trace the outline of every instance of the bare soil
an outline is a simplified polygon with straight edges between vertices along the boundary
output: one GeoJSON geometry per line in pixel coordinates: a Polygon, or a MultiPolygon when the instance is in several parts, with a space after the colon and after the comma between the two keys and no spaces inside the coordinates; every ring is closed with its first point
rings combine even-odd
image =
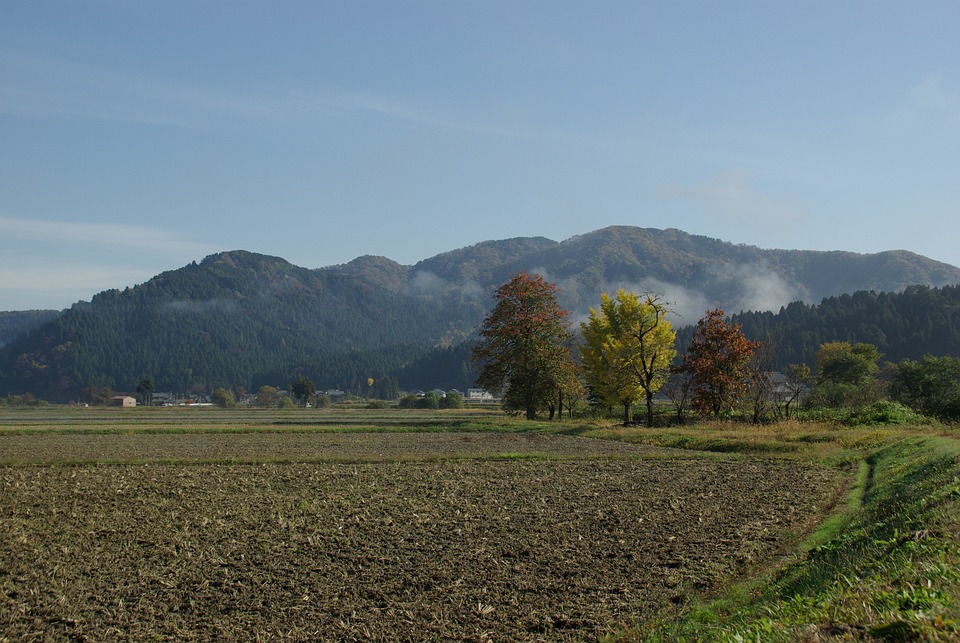
{"type": "Polygon", "coordinates": [[[353,461],[383,461],[464,458],[523,455],[539,457],[632,457],[655,454],[663,456],[682,454],[682,451],[589,438],[538,433],[485,432],[471,433],[429,432],[396,432],[345,433],[318,431],[248,432],[168,433],[46,433],[0,434],[0,464],[137,463],[148,461],[177,462],[353,461]]]}
{"type": "MultiPolygon", "coordinates": [[[[0,640],[593,640],[618,627],[637,622],[771,558],[822,515],[842,484],[838,472],[785,461],[728,458],[656,457],[653,450],[618,443],[545,435],[546,442],[518,443],[515,435],[413,434],[342,434],[329,436],[319,452],[331,461],[242,464],[199,462],[53,466],[28,464],[0,467],[0,640]],[[505,459],[435,457],[439,454],[461,454],[470,449],[473,454],[515,454],[505,459]],[[564,457],[520,458],[520,453],[547,453],[564,457]],[[406,458],[430,453],[435,459],[406,458]]],[[[283,454],[301,434],[264,434],[263,450],[283,454]]],[[[62,436],[50,436],[51,454],[33,442],[42,463],[63,447],[62,436]]],[[[145,447],[163,436],[131,435],[145,447]]],[[[211,437],[235,441],[242,434],[211,437]]],[[[301,443],[298,453],[314,453],[301,443]]]]}

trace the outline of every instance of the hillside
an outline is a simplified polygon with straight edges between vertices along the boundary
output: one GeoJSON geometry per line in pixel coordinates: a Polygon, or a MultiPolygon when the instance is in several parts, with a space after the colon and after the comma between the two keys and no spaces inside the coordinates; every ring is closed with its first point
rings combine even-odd
{"type": "Polygon", "coordinates": [[[431,372],[458,373],[461,387],[468,376],[463,349],[451,350],[472,336],[491,305],[492,291],[519,271],[540,272],[561,287],[561,303],[581,320],[603,292],[619,287],[661,293],[679,314],[679,323],[696,321],[708,307],[722,306],[726,311],[777,310],[793,301],[809,302],[862,290],[895,292],[911,285],[941,286],[960,282],[960,269],[901,250],[863,256],[855,253],[765,250],[670,230],[621,227],[607,228],[559,242],[540,237],[489,241],[444,253],[407,267],[384,257],[364,256],[345,264],[318,269],[299,268],[280,258],[243,251],[224,252],[159,275],[139,286],[99,293],[0,348],[0,387],[11,392],[29,392],[51,399],[71,399],[90,386],[130,391],[145,377],[153,378],[159,390],[208,390],[220,386],[252,390],[262,384],[286,386],[298,372],[310,376],[319,386],[365,391],[368,377],[376,379],[376,394],[395,392],[399,378],[418,376],[421,380],[403,385],[433,387],[421,379],[431,372]],[[433,351],[440,348],[456,363],[442,366],[433,351]]]}
{"type": "Polygon", "coordinates": [[[539,272],[561,287],[561,303],[581,318],[599,301],[599,293],[622,287],[637,291],[653,291],[664,295],[682,317],[693,322],[708,308],[720,306],[729,311],[775,310],[795,300],[814,304],[823,298],[863,290],[898,291],[915,284],[938,286],[960,283],[960,269],[901,249],[869,255],[836,251],[769,250],[690,234],[677,230],[613,226],[558,242],[540,237],[490,241],[448,252],[420,262],[409,269],[409,287],[413,289],[429,287],[432,292],[491,290],[519,271],[539,272]]]}
{"type": "MultiPolygon", "coordinates": [[[[771,343],[777,355],[777,362],[780,368],[792,363],[805,363],[813,367],[815,354],[821,344],[834,341],[871,343],[879,349],[883,361],[898,362],[904,359],[921,359],[926,355],[939,356],[960,356],[960,286],[933,288],[926,286],[910,286],[900,292],[861,291],[825,299],[815,306],[795,301],[774,314],[769,312],[746,312],[733,316],[733,321],[741,325],[746,336],[771,343]]],[[[686,341],[690,333],[686,329],[678,335],[678,341],[686,341]]]]}
{"type": "Polygon", "coordinates": [[[453,328],[470,327],[474,321],[462,319],[458,310],[439,307],[433,299],[407,296],[336,270],[318,271],[297,267],[279,258],[238,251],[214,255],[175,271],[166,272],[137,287],[100,293],[88,303],[78,303],[54,320],[13,341],[0,351],[2,380],[11,392],[27,391],[53,399],[76,395],[83,387],[94,386],[130,391],[144,377],[152,377],[163,390],[205,390],[219,386],[253,388],[264,383],[286,385],[299,371],[308,373],[324,386],[351,386],[372,376],[380,378],[438,342],[453,328]]]}
{"type": "Polygon", "coordinates": [[[0,312],[0,348],[17,337],[32,330],[57,317],[61,311],[49,310],[30,310],[22,311],[0,312]]]}

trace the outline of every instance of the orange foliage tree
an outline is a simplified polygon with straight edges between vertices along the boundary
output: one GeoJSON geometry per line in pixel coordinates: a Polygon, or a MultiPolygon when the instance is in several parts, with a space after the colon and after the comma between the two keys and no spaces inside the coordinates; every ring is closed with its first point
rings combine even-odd
{"type": "Polygon", "coordinates": [[[745,339],[739,324],[733,324],[726,320],[723,309],[707,310],[705,317],[698,321],[693,337],[681,364],[674,370],[680,373],[688,373],[692,379],[693,398],[692,403],[700,412],[710,414],[718,418],[728,414],[747,392],[750,379],[749,363],[754,352],[762,344],[745,339]]]}
{"type": "Polygon", "coordinates": [[[576,386],[575,369],[570,350],[571,338],[567,311],[561,308],[555,298],[557,287],[540,276],[520,273],[496,290],[496,305],[481,326],[479,345],[473,350],[473,359],[479,365],[477,383],[488,390],[502,393],[504,410],[525,413],[526,419],[535,419],[539,410],[548,408],[552,415],[563,390],[576,386]]]}

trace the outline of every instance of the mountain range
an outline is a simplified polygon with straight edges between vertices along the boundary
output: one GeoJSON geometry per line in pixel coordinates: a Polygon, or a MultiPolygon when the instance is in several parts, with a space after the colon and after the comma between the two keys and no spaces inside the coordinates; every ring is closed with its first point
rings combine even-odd
{"type": "Polygon", "coordinates": [[[313,270],[296,266],[282,259],[239,250],[219,253],[129,288],[102,292],[59,313],[33,314],[29,322],[11,312],[5,315],[8,336],[0,338],[0,386],[2,390],[32,393],[52,399],[74,398],[87,386],[131,391],[142,378],[153,378],[159,390],[206,390],[220,386],[252,390],[262,384],[287,385],[296,374],[305,374],[322,386],[362,391],[372,377],[380,394],[389,394],[415,373],[431,374],[445,382],[421,382],[420,387],[463,385],[471,376],[468,351],[463,348],[491,307],[493,290],[518,272],[537,272],[560,287],[559,301],[580,322],[602,294],[619,288],[660,294],[675,312],[674,325],[694,324],[708,308],[721,307],[728,311],[776,311],[792,302],[816,303],[824,298],[860,291],[898,292],[915,285],[937,287],[960,283],[960,269],[901,249],[874,254],[764,249],[690,234],[677,230],[619,226],[606,228],[558,242],[542,237],[489,241],[446,252],[408,267],[384,257],[362,256],[348,263],[313,270]]]}

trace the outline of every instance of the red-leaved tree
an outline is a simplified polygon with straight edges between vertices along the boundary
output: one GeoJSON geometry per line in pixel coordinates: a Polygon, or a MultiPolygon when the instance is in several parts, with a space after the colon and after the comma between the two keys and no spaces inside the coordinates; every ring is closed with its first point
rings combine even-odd
{"type": "Polygon", "coordinates": [[[692,379],[693,398],[692,403],[700,412],[710,414],[718,418],[730,412],[746,393],[750,379],[749,364],[754,351],[760,347],[761,343],[747,340],[741,331],[740,325],[727,322],[723,309],[718,308],[706,312],[705,317],[698,321],[693,337],[680,366],[675,371],[682,373],[688,373],[692,379]]]}
{"type": "Polygon", "coordinates": [[[473,350],[473,359],[478,365],[478,384],[488,390],[502,393],[504,410],[525,413],[527,419],[535,419],[540,409],[555,409],[555,400],[562,400],[562,392],[576,385],[575,368],[571,357],[568,312],[562,309],[556,300],[557,287],[540,276],[520,273],[496,290],[496,305],[483,323],[480,331],[481,343],[473,350]]]}

